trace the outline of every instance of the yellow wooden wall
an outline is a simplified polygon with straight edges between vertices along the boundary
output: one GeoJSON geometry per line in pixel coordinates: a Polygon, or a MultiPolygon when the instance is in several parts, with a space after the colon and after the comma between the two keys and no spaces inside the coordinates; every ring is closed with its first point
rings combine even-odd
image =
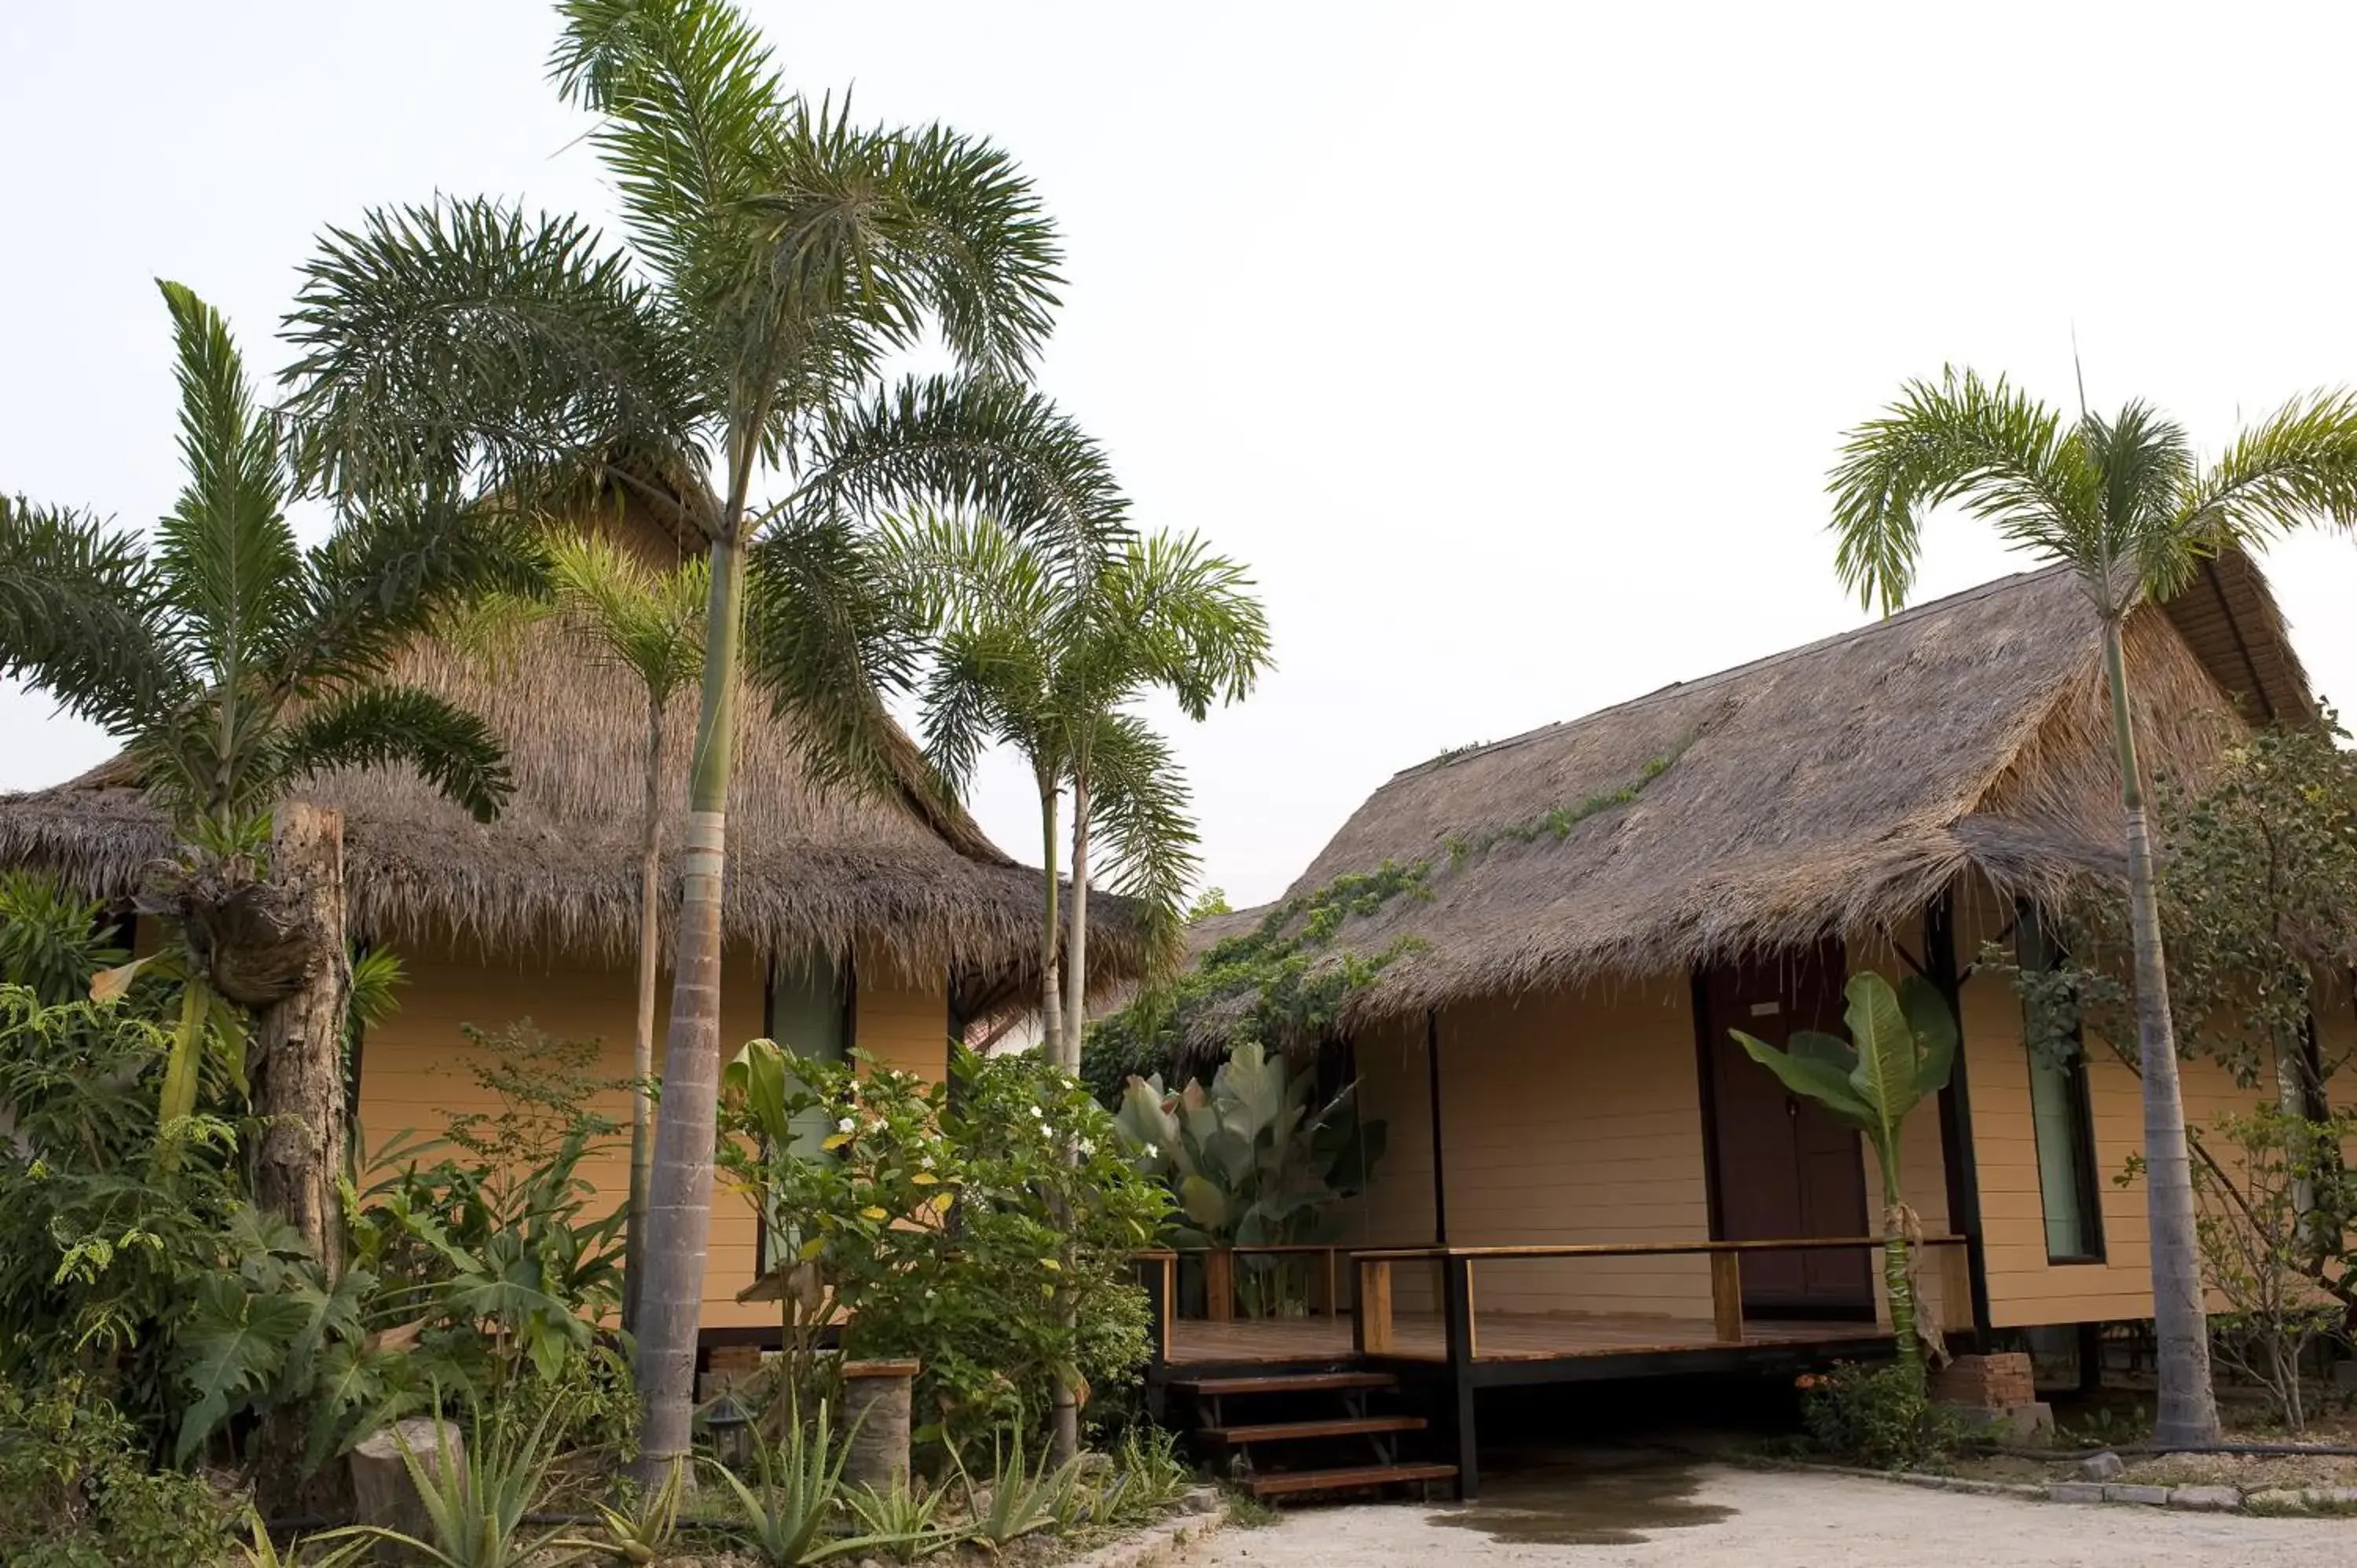
{"type": "MultiPolygon", "coordinates": [[[[1590,985],[1576,992],[1452,1006],[1441,1017],[1441,1097],[1451,1243],[1463,1245],[1707,1240],[1709,1227],[1696,1045],[1689,983],[1682,980],[1590,985]]],[[[1429,1075],[1422,1028],[1395,1025],[1372,1033],[1357,1047],[1365,1109],[1388,1122],[1389,1149],[1364,1198],[1345,1209],[1337,1239],[1350,1245],[1415,1245],[1433,1240],[1429,1075]]],[[[1707,1262],[1698,1257],[1487,1261],[1477,1265],[1477,1297],[1482,1312],[1638,1314],[1706,1319],[1712,1314],[1707,1262]]],[[[1927,1106],[1908,1126],[1904,1190],[1934,1234],[1946,1227],[1941,1144],[1935,1112],[1927,1106]]],[[[1399,1305],[1411,1311],[1429,1307],[1433,1283],[1423,1271],[1409,1271],[1394,1283],[1399,1305]]],[[[1879,1175],[1862,1139],[1859,1152],[1872,1210],[1878,1214],[1879,1175]]]]}
{"type": "MultiPolygon", "coordinates": [[[[462,1024],[491,1031],[526,1018],[552,1036],[598,1042],[596,1077],[629,1076],[635,1011],[635,977],[628,969],[559,958],[501,964],[450,952],[403,950],[410,982],[399,991],[400,1011],[368,1033],[362,1048],[359,1120],[365,1150],[371,1155],[401,1132],[438,1133],[454,1112],[497,1108],[469,1074],[462,1024]]],[[[861,967],[854,1025],[856,1044],[882,1062],[937,1079],[946,1070],[948,1024],[945,984],[898,975],[880,961],[861,967]]],[[[704,1324],[706,1327],[767,1326],[774,1322],[774,1307],[737,1303],[736,1294],[755,1280],[759,1229],[751,1205],[724,1182],[716,1190],[705,1273],[704,1324]]],[[[723,963],[723,1058],[763,1029],[763,965],[752,949],[730,949],[723,963]]],[[[595,1106],[626,1129],[581,1167],[602,1198],[619,1204],[627,1196],[629,1096],[614,1092],[595,1106]]],[[[663,1022],[659,1007],[656,1049],[660,1065],[663,1022]]],[[[670,981],[664,976],[661,992],[667,1008],[670,981]]]]}

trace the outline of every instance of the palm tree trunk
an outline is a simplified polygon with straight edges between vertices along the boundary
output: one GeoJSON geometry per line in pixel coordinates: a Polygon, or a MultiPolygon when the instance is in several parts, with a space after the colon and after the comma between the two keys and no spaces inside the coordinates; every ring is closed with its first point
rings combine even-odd
{"type": "Polygon", "coordinates": [[[747,548],[740,532],[749,458],[740,456],[724,527],[714,535],[703,684],[682,862],[682,895],[643,1254],[644,1283],[639,1294],[636,1380],[642,1407],[639,1472],[642,1485],[656,1485],[690,1453],[692,1401],[713,1184],[718,1072],[726,808],[733,769],[747,548]]]}
{"type": "Polygon", "coordinates": [[[1062,1011],[1057,967],[1060,938],[1058,873],[1058,786],[1054,779],[1043,775],[1039,780],[1046,899],[1041,954],[1042,976],[1041,1050],[1046,1060],[1062,1063],[1062,1011]]]}
{"type": "Polygon", "coordinates": [[[1070,909],[1065,955],[1066,1011],[1064,1019],[1063,1060],[1068,1071],[1078,1073],[1084,1031],[1087,955],[1088,850],[1091,827],[1091,795],[1085,765],[1074,768],[1072,785],[1074,800],[1070,909]]]}
{"type": "Polygon", "coordinates": [[[1917,1327],[1917,1306],[1909,1243],[1907,1218],[1900,1189],[1897,1150],[1878,1151],[1885,1187],[1884,1236],[1885,1286],[1899,1361],[1920,1381],[1924,1372],[1924,1356],[1917,1327]]]}
{"type": "MultiPolygon", "coordinates": [[[[1067,1072],[1078,1074],[1085,1021],[1087,881],[1086,873],[1091,800],[1085,764],[1075,768],[1072,781],[1074,800],[1071,929],[1065,947],[1067,1004],[1058,1062],[1067,1072]]],[[[1052,1397],[1051,1460],[1060,1466],[1079,1452],[1078,1402],[1075,1391],[1065,1377],[1058,1376],[1052,1397]]],[[[1077,1345],[1077,1305],[1071,1296],[1069,1282],[1059,1293],[1058,1309],[1067,1345],[1077,1345]]],[[[1070,1282],[1072,1251],[1068,1234],[1063,1250],[1063,1277],[1070,1282]]],[[[1078,1149],[1068,1144],[1065,1153],[1069,1164],[1078,1164],[1078,1149]]]]}
{"type": "Polygon", "coordinates": [[[630,1181],[625,1238],[622,1318],[625,1332],[635,1332],[638,1325],[637,1299],[643,1273],[646,1220],[650,1199],[652,1152],[652,1113],[653,1036],[659,963],[662,838],[662,758],[665,738],[664,704],[651,695],[641,826],[640,919],[636,1023],[633,1043],[633,1077],[630,1181]]]}
{"type": "Polygon", "coordinates": [[[314,950],[308,973],[301,988],[263,1008],[250,1058],[251,1104],[263,1129],[250,1149],[255,1206],[285,1219],[312,1249],[331,1282],[341,1274],[343,1240],[339,1182],[344,1173],[347,1108],[344,1045],[350,976],[340,814],[311,805],[289,800],[275,810],[270,879],[314,950]]]}
{"type": "Polygon", "coordinates": [[[2199,1264],[2193,1189],[2158,915],[2156,876],[2127,693],[2120,618],[2107,616],[2103,622],[2104,653],[2112,704],[2126,834],[2139,1059],[2141,1069],[2149,1234],[2159,1390],[2153,1441],[2163,1447],[2212,1444],[2219,1433],[2199,1264]]]}

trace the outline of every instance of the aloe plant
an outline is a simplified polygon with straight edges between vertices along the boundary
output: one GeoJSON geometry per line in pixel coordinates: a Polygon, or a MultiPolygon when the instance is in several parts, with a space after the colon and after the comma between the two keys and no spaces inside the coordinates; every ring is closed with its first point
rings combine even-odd
{"type": "Polygon", "coordinates": [[[816,1422],[808,1427],[791,1420],[783,1441],[773,1444],[756,1439],[757,1484],[749,1484],[716,1460],[708,1463],[728,1488],[742,1515],[741,1536],[766,1568],[801,1568],[843,1556],[870,1552],[893,1543],[887,1538],[874,1534],[832,1538],[827,1531],[842,1497],[841,1475],[848,1449],[834,1445],[826,1403],[820,1402],[816,1422]]]}
{"type": "MultiPolygon", "coordinates": [[[[529,1428],[515,1429],[478,1416],[463,1455],[453,1455],[444,1426],[436,1423],[435,1462],[430,1467],[395,1430],[402,1457],[427,1516],[433,1540],[428,1541],[382,1526],[358,1526],[351,1534],[404,1550],[436,1568],[551,1568],[580,1559],[582,1549],[564,1542],[557,1529],[527,1534],[525,1520],[543,1498],[553,1455],[549,1434],[561,1407],[552,1402],[529,1428]]],[[[339,1540],[345,1532],[332,1532],[319,1541],[339,1540]]]]}
{"type": "MultiPolygon", "coordinates": [[[[1237,1046],[1206,1088],[1198,1079],[1173,1094],[1158,1078],[1128,1079],[1115,1122],[1141,1169],[1163,1180],[1176,1194],[1186,1223],[1174,1225],[1172,1238],[1180,1246],[1215,1248],[1284,1244],[1315,1240],[1325,1208],[1360,1189],[1385,1146],[1385,1123],[1359,1119],[1352,1085],[1314,1108],[1314,1075],[1289,1071],[1282,1056],[1272,1058],[1257,1042],[1237,1046]]],[[[1248,1314],[1265,1304],[1248,1295],[1248,1314]]],[[[1247,1273],[1246,1290],[1254,1291],[1256,1276],[1247,1273]]]]}
{"type": "Polygon", "coordinates": [[[1816,1102],[1865,1133],[1878,1156],[1884,1190],[1885,1279],[1900,1357],[1921,1377],[1925,1341],[1944,1355],[1935,1330],[1919,1326],[1910,1239],[1920,1233],[1920,1222],[1900,1192],[1900,1133],[1907,1116],[1924,1099],[1946,1086],[1959,1039],[1953,1015],[1938,989],[1918,975],[1910,977],[1897,993],[1882,976],[1869,972],[1852,976],[1846,988],[1848,1041],[1815,1031],[1796,1031],[1781,1049],[1737,1029],[1729,1032],[1752,1058],[1773,1072],[1787,1089],[1816,1102]]]}
{"type": "Polygon", "coordinates": [[[1027,1462],[1019,1431],[1005,1447],[995,1446],[992,1481],[986,1489],[977,1488],[960,1459],[952,1455],[963,1489],[969,1516],[964,1537],[995,1557],[1022,1537],[1056,1528],[1071,1514],[1071,1503],[1087,1455],[1077,1455],[1058,1466],[1044,1452],[1036,1466],[1027,1462]]]}

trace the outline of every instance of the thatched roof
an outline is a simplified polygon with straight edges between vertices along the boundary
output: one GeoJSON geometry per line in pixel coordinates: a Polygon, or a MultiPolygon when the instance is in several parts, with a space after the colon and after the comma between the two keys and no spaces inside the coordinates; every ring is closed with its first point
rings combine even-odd
{"type": "MultiPolygon", "coordinates": [[[[619,961],[636,950],[639,890],[638,835],[644,773],[645,695],[630,675],[594,656],[559,627],[533,628],[493,666],[435,643],[412,650],[395,675],[441,693],[486,719],[505,743],[517,789],[499,820],[479,825],[405,770],[344,772],[318,780],[302,795],[345,812],[351,915],[357,930],[396,946],[448,940],[491,954],[590,953],[619,961]]],[[[996,848],[965,812],[928,791],[916,749],[903,740],[899,788],[879,799],[816,786],[787,723],[746,701],[731,805],[725,918],[729,940],[777,950],[878,952],[911,972],[957,972],[962,1000],[975,1005],[1034,991],[1045,880],[996,848]]],[[[127,897],[174,848],[167,825],[120,757],[58,787],[0,798],[0,866],[48,869],[92,897],[127,897]]],[[[669,849],[675,856],[697,700],[690,690],[669,714],[669,849]]],[[[1135,970],[1137,948],[1117,900],[1104,899],[1107,918],[1090,944],[1094,968],[1116,976],[1135,970]]]]}
{"type": "MultiPolygon", "coordinates": [[[[1471,997],[1561,986],[1602,974],[1647,975],[1910,917],[1968,867],[2009,893],[2052,896],[2075,877],[2117,873],[2121,852],[2116,779],[2093,616],[2071,576],[2050,570],[2009,577],[1842,635],[1399,773],[1362,805],[1287,892],[1297,897],[1388,863],[1430,863],[1429,898],[1396,897],[1340,928],[1339,946],[1370,954],[1415,940],[1352,1003],[1348,1022],[1364,1024],[1471,997]]],[[[2220,561],[2179,602],[2137,612],[2126,637],[2147,768],[2176,771],[2212,763],[2240,710],[2262,720],[2312,710],[2312,698],[2265,581],[2246,559],[2220,561]]],[[[1203,923],[1197,948],[1252,927],[1265,909],[1203,923]]]]}

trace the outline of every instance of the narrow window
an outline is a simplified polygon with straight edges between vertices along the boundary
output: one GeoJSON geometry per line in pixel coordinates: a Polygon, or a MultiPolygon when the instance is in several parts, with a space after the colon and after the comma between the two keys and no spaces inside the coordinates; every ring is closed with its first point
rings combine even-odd
{"type": "MultiPolygon", "coordinates": [[[[846,1057],[851,1035],[851,1004],[844,971],[829,955],[816,952],[772,958],[769,972],[765,1012],[765,1034],[790,1054],[812,1059],[840,1063],[846,1057]]],[[[792,1148],[805,1157],[819,1155],[831,1129],[824,1111],[814,1110],[799,1114],[792,1122],[792,1148]]],[[[765,1273],[773,1261],[792,1255],[800,1239],[770,1215],[762,1237],[758,1265],[765,1273]]]]}
{"type": "MultiPolygon", "coordinates": [[[[2102,1262],[2104,1255],[2101,1224],[2100,1192],[2084,1049],[2075,1012],[2052,1009],[2025,999],[2025,1043],[2029,1057],[2030,1103],[2048,1257],[2050,1263],[2102,1262]]],[[[2026,905],[2020,909],[2017,935],[2018,961],[2025,973],[2048,973],[2060,963],[2062,954],[2036,907],[2026,905]]]]}

